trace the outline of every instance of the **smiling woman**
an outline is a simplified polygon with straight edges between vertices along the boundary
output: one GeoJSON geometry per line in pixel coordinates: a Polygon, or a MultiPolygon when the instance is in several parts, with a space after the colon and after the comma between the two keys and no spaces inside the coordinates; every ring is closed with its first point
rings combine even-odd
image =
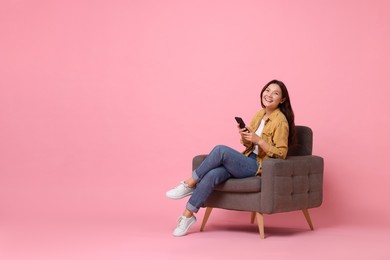
{"type": "Polygon", "coordinates": [[[166,193],[167,197],[173,199],[180,199],[185,197],[191,195],[189,200],[183,213],[179,218],[178,224],[173,233],[174,236],[181,236],[186,235],[189,229],[196,221],[195,215],[214,189],[215,186],[224,182],[230,178],[245,178],[261,174],[262,166],[262,161],[270,157],[273,157],[285,159],[288,151],[288,146],[294,139],[294,132],[288,129],[294,129],[294,114],[292,109],[288,92],[286,87],[283,82],[276,80],[272,80],[264,86],[261,92],[261,103],[262,109],[256,113],[249,127],[243,129],[238,125],[239,133],[241,137],[241,143],[245,146],[245,151],[241,153],[229,147],[222,145],[216,146],[198,168],[193,171],[191,177],[166,193]]]}
{"type": "MultiPolygon", "coordinates": [[[[279,108],[286,117],[289,124],[289,143],[290,145],[294,143],[295,132],[295,128],[293,123],[295,122],[294,118],[294,114],[291,105],[291,103],[287,88],[283,82],[276,80],[272,80],[263,88],[260,95],[262,107],[269,111],[273,111],[274,109],[279,108]]],[[[268,118],[266,114],[265,120],[268,118]]]]}

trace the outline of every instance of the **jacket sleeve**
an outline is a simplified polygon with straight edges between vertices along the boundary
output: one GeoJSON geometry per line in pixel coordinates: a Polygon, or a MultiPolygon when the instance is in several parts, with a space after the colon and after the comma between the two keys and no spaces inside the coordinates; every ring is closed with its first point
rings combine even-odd
{"type": "Polygon", "coordinates": [[[276,127],[273,133],[271,140],[269,151],[267,152],[267,156],[277,158],[285,159],[287,155],[288,149],[288,143],[289,129],[288,122],[284,121],[281,121],[276,127]]]}

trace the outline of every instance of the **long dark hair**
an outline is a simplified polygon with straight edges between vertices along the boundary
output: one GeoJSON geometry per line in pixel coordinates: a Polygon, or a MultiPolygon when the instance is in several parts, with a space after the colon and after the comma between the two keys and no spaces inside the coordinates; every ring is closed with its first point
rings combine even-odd
{"type": "Polygon", "coordinates": [[[296,140],[295,137],[295,130],[294,113],[292,108],[290,99],[289,94],[287,88],[283,82],[275,79],[267,83],[263,88],[260,94],[260,98],[262,107],[265,108],[264,103],[263,105],[262,97],[263,93],[269,85],[273,84],[277,84],[280,88],[282,92],[282,99],[286,99],[281,103],[280,103],[278,107],[285,116],[288,122],[289,126],[289,136],[288,138],[289,146],[294,145],[296,140]]]}

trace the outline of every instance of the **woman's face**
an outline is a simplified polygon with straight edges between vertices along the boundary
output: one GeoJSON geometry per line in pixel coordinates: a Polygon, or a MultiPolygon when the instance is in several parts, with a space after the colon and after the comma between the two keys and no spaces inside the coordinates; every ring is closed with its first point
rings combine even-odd
{"type": "Polygon", "coordinates": [[[279,105],[281,103],[285,100],[282,96],[282,92],[280,87],[276,84],[270,84],[264,91],[262,95],[262,102],[266,109],[275,110],[279,105]]]}

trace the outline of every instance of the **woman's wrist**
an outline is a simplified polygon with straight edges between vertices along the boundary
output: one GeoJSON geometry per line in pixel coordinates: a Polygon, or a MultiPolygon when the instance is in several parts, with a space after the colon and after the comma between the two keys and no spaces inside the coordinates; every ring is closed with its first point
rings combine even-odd
{"type": "Polygon", "coordinates": [[[260,137],[256,144],[260,146],[264,143],[264,140],[261,138],[260,137]]]}
{"type": "Polygon", "coordinates": [[[260,148],[265,152],[267,153],[268,152],[270,147],[268,143],[264,140],[261,137],[258,142],[257,143],[257,144],[259,147],[260,148]]]}

